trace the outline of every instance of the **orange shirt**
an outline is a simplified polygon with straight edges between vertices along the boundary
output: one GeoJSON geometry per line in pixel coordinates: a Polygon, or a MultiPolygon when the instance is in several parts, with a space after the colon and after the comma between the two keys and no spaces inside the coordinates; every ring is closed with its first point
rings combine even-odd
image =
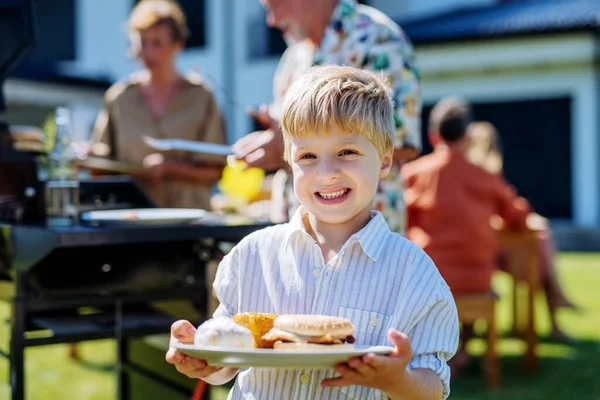
{"type": "Polygon", "coordinates": [[[501,216],[508,228],[519,229],[526,229],[526,217],[530,210],[527,200],[516,195],[514,189],[500,176],[491,174],[469,162],[461,153],[444,146],[438,146],[433,153],[422,157],[405,165],[402,169],[406,189],[404,194],[408,218],[407,238],[421,246],[433,260],[454,293],[482,292],[490,289],[491,276],[496,267],[498,248],[497,232],[490,226],[490,218],[495,215],[501,216]]]}

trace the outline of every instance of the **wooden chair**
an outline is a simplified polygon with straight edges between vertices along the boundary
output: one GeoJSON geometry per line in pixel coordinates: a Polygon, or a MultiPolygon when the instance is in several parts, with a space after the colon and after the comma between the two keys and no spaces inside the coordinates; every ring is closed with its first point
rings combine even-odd
{"type": "Polygon", "coordinates": [[[453,296],[458,310],[459,318],[462,323],[473,324],[479,320],[484,320],[487,326],[486,341],[486,352],[483,358],[482,367],[489,387],[493,389],[499,387],[501,380],[501,376],[498,356],[496,348],[498,338],[497,334],[495,308],[498,298],[493,292],[479,294],[457,295],[453,296]]]}
{"type": "Polygon", "coordinates": [[[524,357],[525,371],[534,372],[538,367],[539,362],[536,351],[538,340],[535,324],[535,295],[538,289],[539,271],[539,254],[537,234],[536,230],[520,231],[501,230],[499,233],[500,243],[506,258],[506,270],[512,277],[514,282],[512,294],[513,320],[513,334],[517,336],[524,336],[526,343],[526,351],[524,357]],[[526,300],[522,302],[518,292],[521,287],[526,290],[526,300]]]}

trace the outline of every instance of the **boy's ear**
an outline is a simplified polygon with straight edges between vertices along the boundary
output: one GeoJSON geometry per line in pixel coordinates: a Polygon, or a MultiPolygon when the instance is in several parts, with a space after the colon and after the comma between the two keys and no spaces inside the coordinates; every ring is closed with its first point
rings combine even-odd
{"type": "Polygon", "coordinates": [[[393,150],[389,152],[382,158],[380,173],[379,175],[380,179],[386,177],[389,173],[393,164],[393,150]]]}

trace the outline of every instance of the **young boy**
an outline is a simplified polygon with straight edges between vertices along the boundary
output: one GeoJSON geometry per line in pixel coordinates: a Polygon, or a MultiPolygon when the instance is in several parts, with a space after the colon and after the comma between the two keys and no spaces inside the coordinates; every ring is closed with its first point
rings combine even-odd
{"type": "MultiPolygon", "coordinates": [[[[347,317],[354,325],[358,345],[386,345],[386,335],[396,350],[388,356],[369,355],[353,359],[333,370],[296,370],[251,368],[241,371],[209,366],[204,361],[187,357],[171,348],[166,357],[182,374],[219,385],[239,374],[229,398],[244,399],[445,399],[449,393],[449,369],[446,363],[456,351],[459,332],[456,308],[451,293],[430,258],[417,246],[390,230],[381,213],[371,211],[378,181],[388,173],[392,162],[394,127],[392,103],[384,83],[372,73],[348,67],[327,66],[311,68],[287,93],[282,121],[285,143],[285,158],[293,170],[295,192],[302,206],[289,223],[267,228],[247,236],[222,260],[214,284],[214,289],[221,304],[214,315],[219,316],[247,312],[315,314],[347,317]]],[[[195,329],[188,321],[178,321],[172,327],[171,342],[192,342],[195,329]]]]}

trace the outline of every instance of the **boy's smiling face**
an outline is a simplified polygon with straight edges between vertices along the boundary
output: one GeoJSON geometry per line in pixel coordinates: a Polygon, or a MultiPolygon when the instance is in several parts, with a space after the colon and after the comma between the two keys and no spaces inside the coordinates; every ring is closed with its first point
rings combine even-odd
{"type": "Polygon", "coordinates": [[[333,130],[327,135],[310,136],[298,138],[290,138],[290,159],[293,170],[295,194],[302,205],[323,224],[340,224],[353,221],[368,220],[379,180],[389,172],[392,162],[392,152],[381,157],[376,148],[369,140],[357,134],[343,133],[338,130],[333,130]]]}

